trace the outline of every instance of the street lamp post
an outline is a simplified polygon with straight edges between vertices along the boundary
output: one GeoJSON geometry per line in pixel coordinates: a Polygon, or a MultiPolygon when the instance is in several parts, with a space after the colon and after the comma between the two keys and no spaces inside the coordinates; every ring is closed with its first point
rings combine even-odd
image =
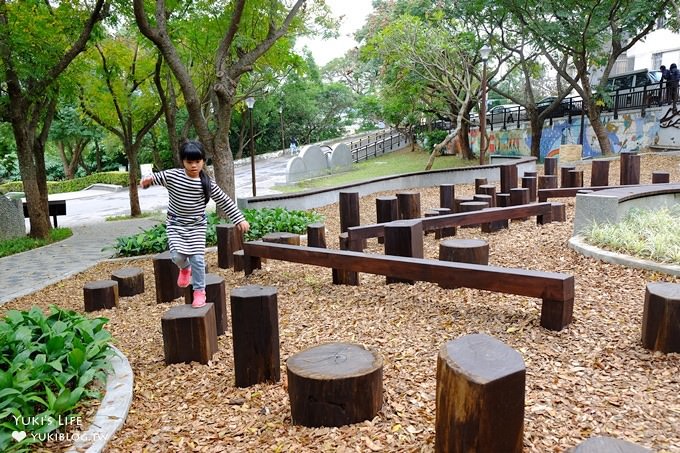
{"type": "Polygon", "coordinates": [[[245,101],[249,111],[250,123],[250,148],[251,168],[252,190],[253,197],[257,196],[256,195],[256,188],[255,165],[255,148],[254,144],[253,123],[253,109],[255,101],[254,97],[248,97],[245,101]]]}
{"type": "Polygon", "coordinates": [[[284,131],[283,112],[283,108],[281,105],[278,110],[278,111],[280,115],[281,135],[282,151],[286,152],[285,151],[286,147],[285,148],[284,131]]]}
{"type": "Polygon", "coordinates": [[[491,49],[486,43],[480,50],[480,53],[483,64],[483,69],[481,83],[481,94],[480,117],[480,165],[484,165],[484,155],[486,147],[486,102],[487,80],[487,62],[491,49]]]}

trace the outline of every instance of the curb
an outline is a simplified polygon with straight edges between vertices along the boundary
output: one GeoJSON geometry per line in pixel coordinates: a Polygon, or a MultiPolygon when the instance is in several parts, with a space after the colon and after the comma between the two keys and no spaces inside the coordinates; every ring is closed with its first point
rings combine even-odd
{"type": "Polygon", "coordinates": [[[568,247],[585,256],[594,258],[608,263],[621,265],[629,267],[663,273],[676,276],[680,276],[680,265],[664,264],[642,259],[619,253],[608,251],[585,243],[582,236],[578,235],[572,237],[568,242],[568,247]]]}
{"type": "Polygon", "coordinates": [[[128,414],[133,395],[133,373],[128,360],[119,349],[110,345],[115,354],[111,361],[113,368],[113,373],[109,376],[106,386],[106,392],[98,410],[91,422],[88,430],[79,434],[73,445],[65,453],[72,453],[82,452],[93,453],[99,453],[105,448],[107,443],[123,425],[128,414]]]}

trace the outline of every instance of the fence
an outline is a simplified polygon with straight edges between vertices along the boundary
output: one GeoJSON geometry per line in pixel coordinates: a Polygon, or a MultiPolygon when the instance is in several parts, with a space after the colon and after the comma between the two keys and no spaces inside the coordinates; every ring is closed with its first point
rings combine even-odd
{"type": "Polygon", "coordinates": [[[400,132],[393,128],[375,134],[371,134],[361,138],[357,141],[353,141],[349,143],[352,156],[353,162],[357,163],[363,160],[366,160],[371,157],[375,157],[399,148],[409,143],[409,140],[403,136],[400,132]]]}

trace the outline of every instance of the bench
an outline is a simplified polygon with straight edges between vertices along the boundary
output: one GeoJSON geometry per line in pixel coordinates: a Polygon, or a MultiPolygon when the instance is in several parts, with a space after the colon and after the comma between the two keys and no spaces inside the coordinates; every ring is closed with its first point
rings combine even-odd
{"type": "Polygon", "coordinates": [[[361,272],[410,280],[426,281],[430,282],[538,298],[542,298],[541,325],[547,329],[559,331],[572,321],[574,293],[574,277],[567,274],[444,261],[399,256],[371,255],[353,251],[323,249],[261,242],[262,241],[244,243],[245,267],[246,276],[258,267],[259,259],[266,258],[339,269],[344,271],[361,272]]]}
{"type": "MultiPolygon", "coordinates": [[[[58,228],[57,220],[57,216],[62,215],[66,215],[66,200],[49,200],[48,203],[48,210],[49,216],[52,216],[53,220],[54,228],[58,228]]],[[[23,202],[23,214],[25,218],[29,217],[27,202],[23,202]]]]}

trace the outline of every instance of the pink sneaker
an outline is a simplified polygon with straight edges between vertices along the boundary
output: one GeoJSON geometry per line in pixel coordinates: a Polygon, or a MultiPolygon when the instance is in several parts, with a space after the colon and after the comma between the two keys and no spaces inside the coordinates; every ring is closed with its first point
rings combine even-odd
{"type": "Polygon", "coordinates": [[[191,268],[189,265],[187,268],[181,269],[179,270],[179,274],[177,282],[177,284],[180,288],[184,288],[188,286],[191,282],[191,268]]]}
{"type": "Polygon", "coordinates": [[[192,307],[195,308],[200,308],[206,305],[206,294],[205,290],[195,290],[193,293],[193,298],[192,307]]]}

